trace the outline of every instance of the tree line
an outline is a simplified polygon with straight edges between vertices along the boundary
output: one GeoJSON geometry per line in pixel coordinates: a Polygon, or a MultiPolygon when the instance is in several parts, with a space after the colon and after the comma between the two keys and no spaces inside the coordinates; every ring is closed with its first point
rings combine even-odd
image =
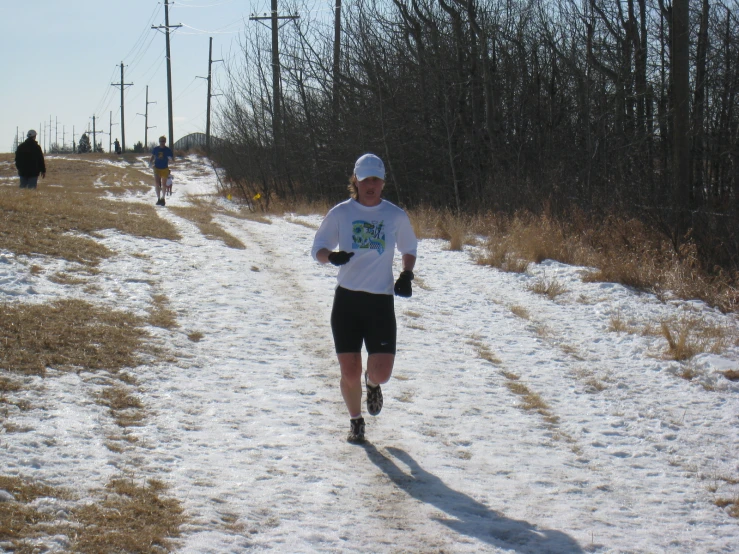
{"type": "Polygon", "coordinates": [[[272,83],[272,38],[262,25],[246,25],[239,55],[231,59],[217,126],[225,142],[214,155],[248,200],[258,192],[264,197],[343,199],[354,158],[370,150],[384,158],[388,172],[385,196],[407,207],[425,205],[462,212],[489,210],[509,212],[546,209],[562,214],[575,207],[594,217],[612,214],[635,216],[663,229],[678,246],[690,232],[715,262],[739,268],[738,190],[739,180],[739,24],[736,1],[692,0],[375,0],[342,0],[340,24],[312,15],[300,3],[279,8],[302,15],[279,30],[280,110],[275,117],[272,83]]]}

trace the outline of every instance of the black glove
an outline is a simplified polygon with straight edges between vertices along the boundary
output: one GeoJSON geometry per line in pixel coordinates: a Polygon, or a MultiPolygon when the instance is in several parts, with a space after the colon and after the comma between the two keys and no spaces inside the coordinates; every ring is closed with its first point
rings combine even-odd
{"type": "Polygon", "coordinates": [[[414,278],[414,273],[410,270],[402,271],[397,280],[394,287],[394,291],[397,296],[404,297],[408,298],[412,296],[412,286],[411,282],[414,278]]]}
{"type": "Polygon", "coordinates": [[[340,251],[336,252],[331,252],[328,256],[329,262],[335,266],[340,266],[348,263],[350,259],[354,256],[354,252],[348,253],[344,251],[340,251]]]}

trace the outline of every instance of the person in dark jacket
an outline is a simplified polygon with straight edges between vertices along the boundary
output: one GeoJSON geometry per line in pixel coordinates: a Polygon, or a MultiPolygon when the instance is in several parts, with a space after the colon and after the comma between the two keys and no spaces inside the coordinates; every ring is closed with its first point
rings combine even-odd
{"type": "Polygon", "coordinates": [[[36,141],[37,134],[35,130],[29,130],[27,134],[27,139],[17,147],[15,158],[15,163],[20,179],[20,188],[36,188],[39,175],[44,179],[46,171],[44,157],[41,147],[36,141]]]}

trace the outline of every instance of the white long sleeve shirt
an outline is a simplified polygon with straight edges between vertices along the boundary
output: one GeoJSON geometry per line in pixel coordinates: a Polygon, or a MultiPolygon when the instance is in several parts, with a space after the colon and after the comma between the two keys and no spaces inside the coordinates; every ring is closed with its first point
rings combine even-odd
{"type": "Polygon", "coordinates": [[[338,275],[338,285],[350,290],[392,295],[394,282],[393,271],[393,259],[396,247],[402,255],[409,254],[416,256],[417,250],[417,240],[408,217],[404,210],[385,200],[376,206],[369,207],[351,199],[337,205],[328,212],[315,236],[311,253],[315,260],[318,251],[324,248],[332,251],[338,246],[339,250],[355,253],[348,263],[340,267],[338,275]]]}

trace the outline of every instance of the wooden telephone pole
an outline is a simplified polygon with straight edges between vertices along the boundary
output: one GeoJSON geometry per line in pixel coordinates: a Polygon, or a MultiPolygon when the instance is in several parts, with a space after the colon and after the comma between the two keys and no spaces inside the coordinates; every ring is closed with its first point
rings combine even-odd
{"type": "Polygon", "coordinates": [[[145,132],[144,147],[144,151],[147,151],[148,147],[148,129],[157,127],[155,126],[148,126],[148,104],[158,103],[155,101],[150,102],[148,99],[148,84],[146,87],[146,103],[145,114],[136,114],[139,115],[143,115],[145,118],[145,132]]]}
{"type": "Polygon", "coordinates": [[[165,26],[152,26],[152,29],[160,30],[164,28],[166,40],[167,83],[168,89],[168,120],[169,142],[170,148],[174,148],[173,115],[172,90],[171,64],[170,41],[170,28],[178,28],[182,26],[181,24],[170,26],[168,8],[169,7],[168,0],[164,0],[165,12],[165,26]]]}
{"type": "Polygon", "coordinates": [[[250,20],[260,22],[267,19],[271,20],[272,42],[273,95],[273,137],[276,153],[279,149],[281,141],[281,113],[280,90],[280,72],[279,49],[278,30],[282,26],[278,25],[278,20],[292,20],[300,18],[298,14],[282,16],[278,15],[277,0],[271,0],[271,14],[262,16],[250,15],[250,20]]]}
{"type": "Polygon", "coordinates": [[[125,87],[132,86],[133,83],[126,84],[124,80],[124,65],[122,61],[120,65],[121,73],[121,79],[120,83],[112,83],[111,86],[119,86],[121,90],[121,136],[122,152],[126,152],[125,139],[125,131],[124,108],[124,91],[125,87]]]}
{"type": "Polygon", "coordinates": [[[207,97],[206,120],[206,152],[210,154],[211,141],[210,128],[211,97],[215,96],[219,96],[219,94],[211,94],[212,84],[212,62],[221,62],[224,60],[212,60],[212,44],[213,40],[211,36],[209,39],[209,51],[208,74],[207,78],[201,77],[196,77],[207,79],[207,97]]]}

